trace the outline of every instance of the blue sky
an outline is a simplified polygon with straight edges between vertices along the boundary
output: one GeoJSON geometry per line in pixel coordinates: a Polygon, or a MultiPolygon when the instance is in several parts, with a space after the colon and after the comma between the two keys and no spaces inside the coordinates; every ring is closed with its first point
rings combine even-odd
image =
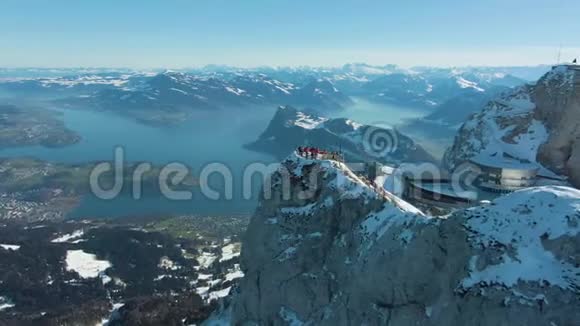
{"type": "Polygon", "coordinates": [[[373,64],[430,65],[448,66],[459,65],[516,65],[554,63],[559,46],[563,46],[563,59],[580,55],[580,0],[504,0],[468,1],[443,0],[439,1],[311,0],[158,0],[0,0],[0,66],[34,66],[67,67],[76,66],[147,67],[193,67],[212,63],[242,66],[277,65],[340,65],[347,62],[365,62],[373,64]]]}

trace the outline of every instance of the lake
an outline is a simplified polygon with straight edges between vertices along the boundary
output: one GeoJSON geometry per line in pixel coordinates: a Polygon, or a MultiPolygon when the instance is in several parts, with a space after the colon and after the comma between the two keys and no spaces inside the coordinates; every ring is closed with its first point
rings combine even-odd
{"type": "MultiPolygon", "coordinates": [[[[266,127],[275,112],[275,107],[239,108],[217,111],[198,111],[191,120],[176,127],[156,127],[142,124],[132,119],[108,112],[102,112],[83,110],[57,110],[62,112],[62,118],[67,126],[81,135],[82,139],[78,144],[62,148],[48,148],[36,146],[0,150],[0,156],[9,157],[18,157],[27,156],[53,162],[76,163],[91,161],[112,161],[115,147],[120,146],[125,150],[125,161],[142,161],[157,164],[179,162],[188,166],[196,177],[203,167],[211,163],[221,163],[228,167],[234,178],[234,194],[231,200],[212,200],[195,191],[193,200],[181,201],[172,201],[153,194],[144,193],[143,199],[135,200],[128,194],[122,195],[112,200],[102,200],[92,196],[85,196],[78,208],[70,214],[72,218],[83,217],[101,217],[152,214],[194,214],[217,215],[251,214],[255,208],[261,183],[256,179],[252,186],[254,196],[249,199],[242,198],[242,176],[245,167],[252,163],[275,163],[273,158],[267,155],[246,150],[243,145],[256,139],[266,127]]],[[[397,125],[409,119],[420,117],[427,112],[419,110],[394,106],[378,105],[356,98],[356,105],[331,116],[346,117],[362,123],[374,123],[379,122],[397,125]]]]}
{"type": "Polygon", "coordinates": [[[396,126],[401,124],[409,120],[419,118],[431,112],[428,109],[420,108],[408,107],[390,104],[377,104],[361,98],[353,97],[354,105],[349,107],[342,111],[331,114],[331,116],[336,118],[341,117],[346,117],[354,120],[360,123],[367,124],[389,124],[396,126]]]}

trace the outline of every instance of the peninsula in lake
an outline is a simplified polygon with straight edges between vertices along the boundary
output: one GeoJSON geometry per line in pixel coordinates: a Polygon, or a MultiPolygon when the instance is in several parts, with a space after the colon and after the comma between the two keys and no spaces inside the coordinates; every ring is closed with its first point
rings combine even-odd
{"type": "Polygon", "coordinates": [[[28,108],[24,108],[11,105],[0,104],[0,149],[10,147],[15,147],[37,145],[48,147],[61,147],[74,144],[80,141],[80,136],[76,133],[66,127],[62,120],[58,119],[59,112],[44,109],[28,108]]]}

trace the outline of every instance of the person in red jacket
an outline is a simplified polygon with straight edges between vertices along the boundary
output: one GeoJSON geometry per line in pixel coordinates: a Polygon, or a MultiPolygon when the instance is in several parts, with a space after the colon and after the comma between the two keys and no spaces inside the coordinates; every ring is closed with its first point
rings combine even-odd
{"type": "Polygon", "coordinates": [[[306,158],[310,158],[311,154],[311,149],[310,147],[306,147],[304,150],[305,152],[305,156],[306,158]]]}
{"type": "Polygon", "coordinates": [[[313,151],[313,159],[318,159],[319,151],[319,149],[318,148],[314,148],[313,151]]]}

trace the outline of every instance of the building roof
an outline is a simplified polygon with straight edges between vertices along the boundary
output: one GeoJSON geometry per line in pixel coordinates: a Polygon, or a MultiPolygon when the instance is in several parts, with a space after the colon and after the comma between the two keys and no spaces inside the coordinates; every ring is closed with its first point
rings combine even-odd
{"type": "Polygon", "coordinates": [[[487,153],[481,153],[473,157],[470,161],[475,164],[486,167],[502,169],[517,170],[523,170],[528,171],[533,170],[537,171],[539,168],[538,164],[518,159],[505,154],[506,153],[495,153],[491,154],[487,153]]]}

